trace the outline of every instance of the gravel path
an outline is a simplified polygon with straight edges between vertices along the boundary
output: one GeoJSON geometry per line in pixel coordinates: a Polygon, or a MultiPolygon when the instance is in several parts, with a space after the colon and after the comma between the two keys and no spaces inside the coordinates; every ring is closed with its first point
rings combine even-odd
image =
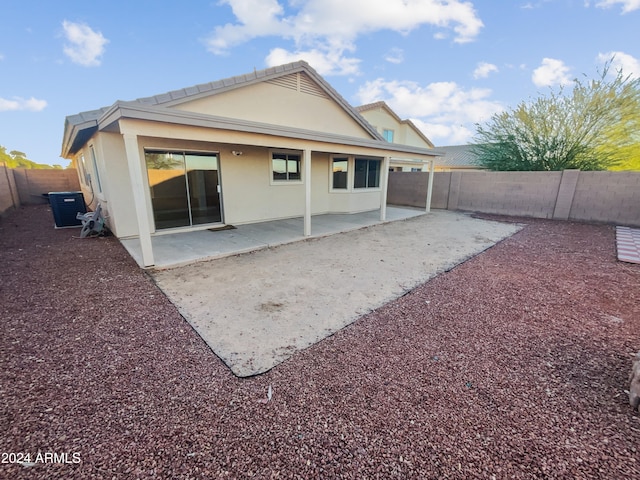
{"type": "Polygon", "coordinates": [[[0,478],[359,478],[640,478],[640,414],[631,410],[625,392],[632,354],[640,348],[640,266],[616,261],[613,227],[523,219],[529,226],[500,244],[370,314],[263,375],[247,379],[234,378],[114,238],[82,240],[71,238],[78,230],[52,230],[52,216],[46,207],[29,207],[0,221],[0,314],[3,334],[0,338],[0,453],[26,452],[56,455],[69,463],[0,464],[0,478]],[[270,402],[265,399],[270,385],[273,394],[270,402]]]}

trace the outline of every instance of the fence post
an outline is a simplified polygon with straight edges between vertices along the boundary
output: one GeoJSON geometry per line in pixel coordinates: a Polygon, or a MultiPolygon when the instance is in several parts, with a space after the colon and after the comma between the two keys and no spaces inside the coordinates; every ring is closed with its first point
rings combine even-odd
{"type": "Polygon", "coordinates": [[[447,209],[452,210],[457,210],[459,198],[461,181],[462,177],[462,172],[456,171],[452,171],[451,173],[449,191],[447,205],[447,209]]]}
{"type": "Polygon", "coordinates": [[[564,220],[568,220],[572,205],[580,170],[570,169],[572,170],[564,170],[562,173],[553,215],[553,219],[564,220]]]}

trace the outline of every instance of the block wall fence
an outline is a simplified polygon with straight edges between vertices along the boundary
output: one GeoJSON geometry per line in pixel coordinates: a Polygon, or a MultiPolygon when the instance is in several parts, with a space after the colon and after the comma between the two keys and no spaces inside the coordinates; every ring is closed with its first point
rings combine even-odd
{"type": "Polygon", "coordinates": [[[45,204],[49,201],[42,195],[54,191],[79,191],[80,187],[76,169],[44,169],[40,170],[28,169],[10,169],[0,163],[0,215],[13,208],[17,208],[23,205],[45,204]]]}
{"type": "MultiPolygon", "coordinates": [[[[611,223],[640,227],[640,172],[584,172],[577,170],[567,170],[559,172],[435,172],[431,207],[436,208],[529,217],[611,223]]],[[[429,172],[389,172],[388,203],[392,204],[425,208],[429,172]]]]}

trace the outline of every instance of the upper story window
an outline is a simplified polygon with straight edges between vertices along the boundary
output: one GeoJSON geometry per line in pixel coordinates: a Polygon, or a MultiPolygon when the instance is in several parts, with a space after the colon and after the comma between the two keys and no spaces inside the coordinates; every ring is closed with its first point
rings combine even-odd
{"type": "Polygon", "coordinates": [[[272,169],[273,181],[301,181],[301,158],[300,154],[278,153],[272,153],[272,169]]]}
{"type": "Polygon", "coordinates": [[[383,136],[386,141],[392,143],[394,142],[394,131],[389,129],[384,129],[383,132],[383,136]]]}

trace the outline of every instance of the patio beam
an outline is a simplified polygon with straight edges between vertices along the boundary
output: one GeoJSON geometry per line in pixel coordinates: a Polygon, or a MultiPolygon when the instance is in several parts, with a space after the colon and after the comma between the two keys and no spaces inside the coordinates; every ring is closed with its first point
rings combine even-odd
{"type": "Polygon", "coordinates": [[[133,134],[123,133],[123,136],[134,202],[134,208],[138,225],[139,239],[141,247],[143,266],[148,267],[155,264],[151,239],[151,234],[149,226],[149,214],[144,193],[147,189],[143,167],[142,159],[140,156],[137,136],[133,134]]]}
{"type": "Polygon", "coordinates": [[[311,150],[305,148],[303,159],[304,178],[305,194],[304,226],[304,236],[311,236],[311,150]]]}
{"type": "Polygon", "coordinates": [[[380,221],[385,221],[386,219],[387,202],[388,186],[389,167],[390,161],[390,157],[385,155],[382,165],[381,185],[380,214],[380,221]]]}

